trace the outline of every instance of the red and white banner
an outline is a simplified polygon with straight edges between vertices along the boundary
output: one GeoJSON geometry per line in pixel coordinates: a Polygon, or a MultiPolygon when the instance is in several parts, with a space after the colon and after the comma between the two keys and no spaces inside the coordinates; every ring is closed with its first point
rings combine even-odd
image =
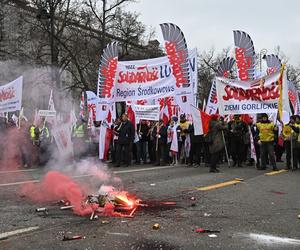
{"type": "Polygon", "coordinates": [[[170,151],[174,152],[172,153],[177,153],[178,151],[178,145],[177,130],[178,125],[174,125],[171,129],[170,127],[171,140],[172,140],[171,142],[170,151]]]}
{"type": "Polygon", "coordinates": [[[167,105],[164,105],[160,112],[160,119],[162,119],[165,125],[167,125],[170,119],[171,118],[169,113],[169,109],[167,105]]]}
{"type": "Polygon", "coordinates": [[[257,156],[255,148],[254,140],[252,132],[250,126],[248,126],[249,133],[250,137],[250,146],[251,154],[251,158],[254,159],[255,163],[257,163],[257,156]]]}
{"type": "Polygon", "coordinates": [[[108,116],[109,117],[101,122],[99,138],[99,159],[104,160],[106,160],[112,136],[112,131],[110,127],[111,123],[111,116],[109,112],[108,116]]]}
{"type": "Polygon", "coordinates": [[[212,114],[216,114],[218,109],[218,105],[217,92],[215,79],[212,83],[212,84],[209,95],[205,110],[206,113],[212,115],[212,114]]]}
{"type": "Polygon", "coordinates": [[[201,110],[200,110],[192,105],[190,107],[193,120],[194,131],[194,135],[203,135],[204,133],[202,123],[201,110]]]}
{"type": "Polygon", "coordinates": [[[288,82],[288,93],[289,99],[292,105],[294,111],[294,115],[300,114],[300,104],[298,92],[293,82],[289,81],[288,82]]]}
{"type": "Polygon", "coordinates": [[[55,140],[60,154],[66,158],[73,155],[73,144],[71,138],[71,131],[70,126],[71,128],[71,123],[66,123],[55,127],[52,131],[52,134],[55,140]]]}
{"type": "Polygon", "coordinates": [[[12,112],[16,111],[21,110],[22,100],[22,93],[23,79],[23,75],[15,80],[5,85],[1,86],[0,87],[0,112],[12,112]]]}
{"type": "Polygon", "coordinates": [[[176,86],[176,79],[174,75],[169,61],[167,56],[151,59],[132,61],[126,61],[118,62],[117,74],[114,86],[114,101],[126,101],[154,99],[171,96],[193,95],[193,85],[196,85],[197,77],[197,53],[195,49],[190,51],[189,66],[192,75],[189,79],[189,83],[179,87],[176,86]]]}
{"type": "Polygon", "coordinates": [[[238,70],[238,75],[240,80],[242,81],[246,81],[253,80],[255,77],[255,59],[256,57],[253,42],[251,38],[247,33],[243,31],[235,30],[234,32],[233,30],[234,37],[235,51],[236,59],[236,63],[238,70]]]}
{"type": "MultiPolygon", "coordinates": [[[[278,112],[278,102],[280,94],[280,90],[279,83],[280,71],[270,75],[262,78],[251,81],[240,81],[231,79],[216,77],[217,95],[219,107],[219,113],[223,115],[236,114],[246,114],[267,113],[278,112]]],[[[288,102],[287,93],[287,83],[285,77],[283,77],[283,103],[288,102]]]]}

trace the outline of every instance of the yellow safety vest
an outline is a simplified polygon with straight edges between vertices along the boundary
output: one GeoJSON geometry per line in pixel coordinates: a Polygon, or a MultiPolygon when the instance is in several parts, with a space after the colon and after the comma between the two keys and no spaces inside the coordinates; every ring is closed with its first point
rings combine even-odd
{"type": "Polygon", "coordinates": [[[186,121],[182,123],[180,121],[179,125],[182,130],[180,134],[181,135],[185,135],[185,134],[184,130],[188,129],[189,125],[189,123],[190,122],[186,121]]]}
{"type": "Polygon", "coordinates": [[[76,124],[73,128],[73,137],[79,138],[83,138],[85,134],[84,131],[84,125],[82,124],[78,126],[76,124]]]}
{"type": "Polygon", "coordinates": [[[259,137],[261,142],[273,142],[274,140],[274,126],[273,122],[268,122],[270,123],[258,123],[256,124],[259,131],[259,137]]]}
{"type": "Polygon", "coordinates": [[[290,125],[284,125],[282,132],[283,138],[285,140],[290,138],[294,133],[294,132],[290,125]]]}
{"type": "MultiPolygon", "coordinates": [[[[300,133],[299,131],[297,141],[300,142],[300,133]]],[[[300,131],[300,124],[295,124],[295,127],[299,128],[300,131]]]]}
{"type": "Polygon", "coordinates": [[[32,125],[29,130],[31,140],[35,140],[35,127],[36,126],[32,125]]]}

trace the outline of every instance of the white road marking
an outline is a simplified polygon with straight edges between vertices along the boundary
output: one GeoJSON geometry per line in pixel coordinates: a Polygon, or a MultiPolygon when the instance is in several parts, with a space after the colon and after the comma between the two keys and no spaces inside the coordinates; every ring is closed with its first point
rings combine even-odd
{"type": "Polygon", "coordinates": [[[39,170],[38,168],[34,169],[26,169],[16,170],[12,170],[0,171],[0,174],[16,173],[21,172],[31,172],[39,170]]]}
{"type": "MultiPolygon", "coordinates": [[[[149,168],[137,169],[125,170],[113,171],[114,174],[122,174],[138,172],[150,171],[162,169],[174,168],[174,166],[164,166],[162,167],[155,167],[149,168]]],[[[39,180],[27,180],[29,181],[24,181],[8,183],[4,183],[0,184],[0,187],[12,186],[25,184],[32,183],[38,183],[41,181],[39,180]]],[[[81,175],[71,176],[71,178],[76,178],[91,177],[96,175],[94,174],[88,174],[84,175],[81,175]]]]}
{"type": "Polygon", "coordinates": [[[0,239],[4,239],[10,237],[10,236],[14,236],[20,234],[32,231],[39,229],[39,227],[37,226],[33,227],[30,227],[21,229],[13,230],[15,231],[5,232],[0,234],[0,239]]]}
{"type": "Polygon", "coordinates": [[[10,186],[19,185],[30,183],[37,183],[41,181],[39,180],[31,180],[27,181],[23,181],[10,183],[4,183],[0,184],[0,187],[10,186]]]}
{"type": "Polygon", "coordinates": [[[118,233],[110,232],[106,232],[106,234],[113,235],[125,236],[129,237],[127,236],[131,236],[127,233],[118,233]]]}
{"type": "Polygon", "coordinates": [[[269,244],[267,245],[274,244],[285,244],[296,245],[300,245],[300,240],[298,239],[288,238],[275,236],[271,235],[259,234],[254,233],[250,233],[249,236],[252,239],[258,242],[258,243],[265,244],[269,244]]]}

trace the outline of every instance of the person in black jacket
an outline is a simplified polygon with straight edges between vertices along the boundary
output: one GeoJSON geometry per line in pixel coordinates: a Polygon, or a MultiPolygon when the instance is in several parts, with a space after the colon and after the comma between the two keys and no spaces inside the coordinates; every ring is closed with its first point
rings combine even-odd
{"type": "Polygon", "coordinates": [[[156,159],[156,166],[165,165],[167,162],[167,128],[164,124],[163,120],[160,120],[154,128],[152,132],[152,135],[155,141],[156,159]],[[163,161],[161,163],[161,157],[163,161]]]}
{"type": "Polygon", "coordinates": [[[124,150],[124,161],[126,168],[130,165],[132,150],[132,145],[134,141],[135,135],[135,130],[133,125],[128,119],[128,115],[123,113],[122,118],[121,117],[122,122],[117,131],[118,138],[116,152],[116,163],[115,167],[119,167],[121,162],[121,157],[124,150]]]}
{"type": "Polygon", "coordinates": [[[189,157],[189,162],[188,166],[192,166],[195,160],[196,165],[194,166],[196,167],[200,166],[201,160],[201,155],[203,144],[203,135],[194,135],[194,125],[192,124],[190,124],[188,128],[188,133],[190,134],[191,138],[191,149],[189,157]]]}
{"type": "Polygon", "coordinates": [[[231,154],[233,161],[233,166],[239,165],[238,166],[238,167],[242,167],[243,154],[244,150],[244,143],[243,139],[245,134],[248,130],[246,123],[241,120],[239,115],[234,115],[234,120],[233,120],[228,123],[228,127],[230,136],[230,140],[231,154]]]}
{"type": "Polygon", "coordinates": [[[140,164],[141,163],[140,160],[142,158],[144,164],[146,164],[147,160],[147,143],[149,135],[148,133],[149,131],[149,125],[148,125],[146,120],[141,120],[140,124],[137,125],[137,132],[139,137],[139,141],[136,143],[137,151],[137,155],[136,164],[140,164]]]}

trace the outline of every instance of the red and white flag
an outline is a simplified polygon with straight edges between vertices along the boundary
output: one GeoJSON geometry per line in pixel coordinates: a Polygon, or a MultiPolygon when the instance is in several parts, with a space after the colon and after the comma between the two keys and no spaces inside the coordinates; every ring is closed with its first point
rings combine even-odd
{"type": "Polygon", "coordinates": [[[191,106],[191,111],[193,120],[194,130],[194,135],[202,135],[204,134],[203,129],[202,123],[201,110],[200,110],[192,105],[191,106]]]}
{"type": "Polygon", "coordinates": [[[101,122],[99,138],[99,159],[102,160],[107,160],[107,156],[112,136],[111,124],[112,120],[111,117],[111,113],[109,109],[109,111],[106,119],[101,122]]]}
{"type": "Polygon", "coordinates": [[[250,137],[250,142],[251,154],[251,158],[254,159],[255,163],[257,163],[257,156],[255,148],[254,141],[250,126],[248,126],[250,137]]]}
{"type": "Polygon", "coordinates": [[[162,109],[161,108],[160,119],[162,119],[165,125],[167,125],[170,119],[169,109],[167,105],[164,105],[162,109]]]}
{"type": "Polygon", "coordinates": [[[206,134],[208,133],[209,123],[211,116],[202,111],[195,107],[196,106],[191,105],[191,112],[193,120],[194,130],[194,135],[201,135],[206,134]]]}
{"type": "Polygon", "coordinates": [[[170,150],[173,153],[177,153],[178,151],[178,145],[177,130],[177,125],[174,125],[171,129],[172,138],[170,150]]]}

